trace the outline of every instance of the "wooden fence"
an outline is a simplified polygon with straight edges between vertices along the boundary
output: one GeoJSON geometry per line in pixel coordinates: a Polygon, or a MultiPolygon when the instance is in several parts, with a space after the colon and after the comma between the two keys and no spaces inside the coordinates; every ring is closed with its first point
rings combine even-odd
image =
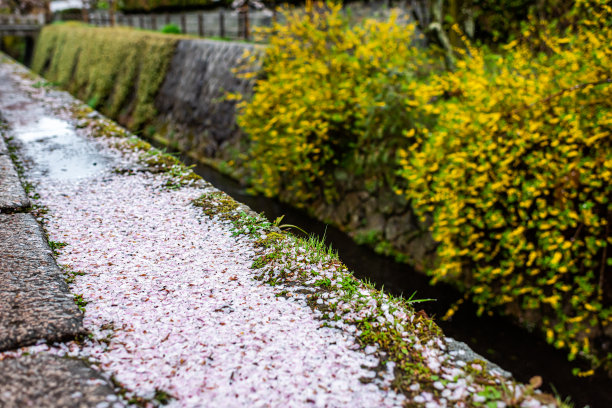
{"type": "MultiPolygon", "coordinates": [[[[248,14],[237,10],[221,9],[222,10],[157,14],[130,14],[116,13],[114,17],[116,25],[157,31],[169,24],[177,25],[182,33],[204,37],[218,37],[228,39],[250,40],[253,28],[263,26],[270,27],[277,16],[282,22],[283,18],[282,12],[277,15],[270,11],[249,11],[248,14]]],[[[390,12],[389,6],[390,0],[374,0],[366,4],[357,3],[346,6],[345,10],[349,13],[351,21],[357,22],[365,18],[375,18],[383,20],[389,16],[390,12]]],[[[77,20],[82,21],[85,15],[88,15],[89,23],[98,26],[112,26],[110,14],[106,11],[97,10],[90,13],[56,14],[53,20],[77,20]]],[[[395,6],[401,11],[398,23],[403,24],[411,19],[406,0],[395,0],[395,6]]]]}
{"type": "MultiPolygon", "coordinates": [[[[127,26],[142,29],[158,31],[167,25],[174,24],[180,29],[181,33],[206,37],[218,37],[228,39],[250,40],[252,27],[259,26],[269,26],[273,23],[270,13],[254,12],[245,13],[231,10],[220,10],[218,11],[174,13],[170,14],[124,14],[116,13],[115,18],[115,24],[119,26],[127,26]]],[[[89,14],[89,24],[105,27],[113,25],[109,13],[100,12],[89,14]]],[[[65,14],[56,16],[56,21],[60,20],[64,21],[75,20],[82,21],[83,15],[79,13],[73,15],[65,14]]]]}
{"type": "Polygon", "coordinates": [[[36,34],[45,23],[45,18],[44,14],[24,15],[6,15],[0,14],[0,37],[5,35],[22,36],[27,36],[36,34]]]}

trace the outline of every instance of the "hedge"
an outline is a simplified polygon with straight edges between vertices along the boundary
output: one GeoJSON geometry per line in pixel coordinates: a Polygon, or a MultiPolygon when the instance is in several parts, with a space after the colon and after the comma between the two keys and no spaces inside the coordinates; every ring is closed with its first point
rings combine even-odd
{"type": "Polygon", "coordinates": [[[56,83],[110,117],[124,117],[130,128],[136,130],[141,129],[155,117],[154,98],[163,80],[179,37],[124,28],[95,28],[73,23],[47,26],[43,30],[37,43],[32,68],[50,81],[56,83]]]}

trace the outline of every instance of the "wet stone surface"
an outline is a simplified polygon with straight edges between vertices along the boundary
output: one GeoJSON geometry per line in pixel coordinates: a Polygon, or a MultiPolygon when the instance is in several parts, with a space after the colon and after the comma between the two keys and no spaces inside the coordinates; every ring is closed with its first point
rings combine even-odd
{"type": "MultiPolygon", "coordinates": [[[[5,154],[0,154],[0,213],[7,212],[12,212],[30,206],[30,202],[25,193],[20,181],[17,173],[9,156],[5,154]]],[[[2,148],[0,145],[0,152],[2,148]]]]}
{"type": "MultiPolygon", "coordinates": [[[[0,408],[43,407],[83,407],[124,406],[114,393],[112,385],[97,372],[80,360],[60,357],[44,353],[28,355],[20,348],[44,341],[50,343],[72,339],[85,332],[82,315],[70,294],[61,272],[53,257],[45,235],[33,216],[27,213],[31,204],[26,195],[13,164],[6,143],[0,134],[0,351],[17,352],[13,357],[0,356],[0,408]]],[[[47,112],[39,105],[33,104],[28,94],[17,88],[15,81],[8,78],[7,72],[18,65],[9,63],[0,65],[0,115],[11,125],[4,133],[14,137],[13,141],[22,148],[21,159],[27,168],[31,165],[28,153],[35,153],[44,158],[38,172],[57,179],[68,179],[98,172],[106,163],[93,146],[85,146],[74,138],[75,129],[66,122],[47,116],[47,112]]],[[[6,63],[0,53],[0,61],[6,63]]]]}
{"type": "MultiPolygon", "coordinates": [[[[65,180],[91,176],[99,173],[113,164],[108,156],[100,153],[96,145],[87,142],[77,135],[77,131],[73,125],[55,116],[46,108],[44,103],[36,102],[32,95],[22,89],[11,74],[13,70],[28,72],[17,65],[0,63],[0,110],[3,118],[10,126],[10,134],[12,141],[20,150],[20,158],[27,163],[36,157],[36,167],[26,170],[32,175],[40,175],[54,179],[65,180]]],[[[53,91],[53,99],[64,101],[67,106],[74,101],[64,92],[53,91]]],[[[39,89],[35,92],[44,92],[39,89]]]]}
{"type": "Polygon", "coordinates": [[[109,406],[118,398],[114,396],[112,387],[96,372],[86,365],[82,361],[43,354],[38,354],[15,358],[10,358],[0,361],[0,407],[72,407],[84,407],[109,406]]]}
{"type": "Polygon", "coordinates": [[[0,298],[0,351],[12,349],[33,344],[42,339],[52,342],[72,338],[83,332],[82,316],[68,290],[67,286],[44,238],[43,233],[33,216],[29,214],[0,214],[0,298]]]}
{"type": "MultiPolygon", "coordinates": [[[[98,153],[94,145],[85,141],[77,135],[73,127],[67,121],[44,115],[32,118],[27,124],[14,126],[13,131],[15,138],[21,145],[25,156],[36,158],[36,169],[31,169],[33,173],[39,172],[44,176],[55,179],[70,179],[88,177],[100,172],[108,165],[108,159],[98,153]]],[[[11,118],[11,113],[6,115],[11,118]]]]}
{"type": "Polygon", "coordinates": [[[0,137],[0,156],[7,155],[8,155],[8,149],[5,142],[2,137],[1,135],[0,137]]]}

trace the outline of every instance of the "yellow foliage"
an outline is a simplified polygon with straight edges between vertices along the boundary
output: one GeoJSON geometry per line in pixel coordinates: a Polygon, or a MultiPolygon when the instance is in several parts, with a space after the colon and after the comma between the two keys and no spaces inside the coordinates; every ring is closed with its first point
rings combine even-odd
{"type": "MultiPolygon", "coordinates": [[[[400,121],[405,115],[405,106],[396,89],[408,83],[415,74],[418,59],[424,57],[411,46],[415,27],[398,25],[395,16],[384,22],[369,20],[358,26],[349,26],[339,4],[318,5],[310,17],[288,11],[286,24],[277,24],[269,30],[269,45],[266,49],[263,67],[254,88],[254,94],[248,103],[241,104],[238,122],[248,135],[250,145],[247,163],[255,176],[252,181],[256,188],[270,197],[289,190],[298,205],[322,196],[333,200],[334,191],[330,174],[333,168],[359,154],[364,145],[374,148],[372,141],[388,136],[389,126],[382,121],[397,117],[400,121]]],[[[398,126],[394,131],[399,142],[404,127],[398,126]]],[[[379,152],[386,152],[379,143],[379,152]]]]}
{"type": "MultiPolygon", "coordinates": [[[[586,17],[562,34],[552,29],[543,33],[527,32],[524,39],[507,45],[503,57],[474,48],[470,50],[471,57],[460,62],[456,71],[432,76],[428,81],[416,84],[414,109],[436,117],[432,122],[415,124],[415,132],[410,131],[411,154],[402,156],[401,171],[406,183],[401,189],[422,217],[433,216],[432,235],[439,243],[439,266],[430,271],[434,279],[464,282],[475,302],[487,308],[512,304],[539,310],[549,318],[541,325],[550,343],[576,351],[590,329],[607,328],[612,311],[609,294],[603,295],[605,277],[612,273],[612,253],[609,242],[612,213],[612,129],[610,117],[612,104],[612,14],[597,1],[577,2],[575,13],[586,17]],[[509,274],[493,273],[500,266],[514,270],[509,274]],[[546,49],[535,55],[533,49],[546,49]]],[[[589,347],[588,338],[581,351],[595,363],[612,367],[612,358],[589,347]]]]}

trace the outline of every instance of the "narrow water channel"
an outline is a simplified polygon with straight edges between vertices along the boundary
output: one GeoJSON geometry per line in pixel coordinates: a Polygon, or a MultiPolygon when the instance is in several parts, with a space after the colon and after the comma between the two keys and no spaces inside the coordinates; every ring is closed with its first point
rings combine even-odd
{"type": "MultiPolygon", "coordinates": [[[[464,304],[449,322],[436,319],[446,335],[466,343],[475,351],[509,371],[520,381],[527,383],[532,376],[541,375],[544,381],[543,391],[556,392],[564,398],[569,396],[575,407],[606,408],[612,407],[612,381],[602,373],[586,378],[577,378],[570,373],[573,367],[587,368],[584,362],[568,362],[565,352],[554,349],[539,336],[515,325],[508,319],[501,317],[476,317],[476,307],[472,304],[464,304]]],[[[414,304],[418,308],[422,308],[431,316],[442,316],[451,304],[461,297],[460,293],[449,285],[431,286],[427,277],[411,269],[408,265],[396,262],[390,258],[379,255],[366,246],[358,245],[348,236],[336,228],[327,225],[294,208],[269,198],[247,194],[244,187],[232,179],[203,164],[197,163],[186,157],[182,157],[184,162],[195,165],[194,171],[216,187],[258,212],[262,212],[271,220],[284,215],[283,223],[296,225],[308,232],[323,236],[337,250],[342,261],[360,278],[367,278],[377,286],[395,295],[409,296],[416,291],[415,298],[433,298],[437,301],[414,304]]]]}

